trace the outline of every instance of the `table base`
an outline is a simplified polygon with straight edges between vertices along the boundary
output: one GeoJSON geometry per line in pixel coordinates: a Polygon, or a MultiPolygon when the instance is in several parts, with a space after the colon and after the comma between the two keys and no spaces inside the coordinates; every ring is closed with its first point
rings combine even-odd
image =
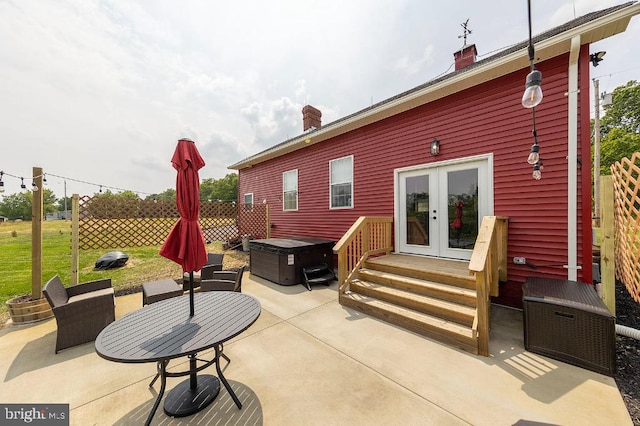
{"type": "Polygon", "coordinates": [[[197,384],[195,389],[191,389],[191,380],[189,379],[183,381],[167,393],[164,403],[164,412],[168,415],[174,417],[182,417],[191,415],[202,410],[215,400],[221,388],[219,379],[212,375],[199,375],[197,378],[197,384]]]}

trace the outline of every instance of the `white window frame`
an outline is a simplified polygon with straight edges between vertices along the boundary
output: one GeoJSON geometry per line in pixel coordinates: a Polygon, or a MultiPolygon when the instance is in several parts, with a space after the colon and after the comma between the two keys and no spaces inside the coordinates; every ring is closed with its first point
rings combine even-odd
{"type": "Polygon", "coordinates": [[[298,211],[298,169],[293,169],[282,173],[282,207],[283,211],[298,211]],[[285,176],[289,174],[292,176],[295,171],[295,189],[289,189],[285,188],[285,176]],[[286,194],[295,192],[295,208],[286,208],[286,194]]]}
{"type": "Polygon", "coordinates": [[[254,199],[254,194],[252,193],[245,193],[243,196],[244,206],[245,210],[250,211],[253,209],[254,199]],[[251,202],[249,203],[247,203],[247,197],[250,196],[251,200],[251,202]]]}
{"type": "Polygon", "coordinates": [[[353,177],[354,165],[354,155],[346,156],[330,160],[329,163],[329,209],[350,209],[354,208],[354,181],[353,177]],[[351,190],[350,205],[346,206],[333,206],[333,198],[332,189],[333,185],[343,184],[350,183],[351,185],[351,190]],[[332,169],[334,162],[346,159],[350,159],[351,165],[349,180],[338,182],[332,182],[332,169]]]}

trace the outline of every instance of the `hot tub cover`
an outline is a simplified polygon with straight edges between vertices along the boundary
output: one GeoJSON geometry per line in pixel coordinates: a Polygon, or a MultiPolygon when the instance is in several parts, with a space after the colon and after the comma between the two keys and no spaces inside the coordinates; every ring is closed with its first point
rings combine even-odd
{"type": "Polygon", "coordinates": [[[334,246],[335,242],[331,240],[311,237],[290,237],[286,238],[276,238],[252,240],[250,244],[252,248],[258,248],[265,251],[269,251],[277,253],[293,253],[307,250],[311,247],[322,247],[326,245],[334,246]]]}

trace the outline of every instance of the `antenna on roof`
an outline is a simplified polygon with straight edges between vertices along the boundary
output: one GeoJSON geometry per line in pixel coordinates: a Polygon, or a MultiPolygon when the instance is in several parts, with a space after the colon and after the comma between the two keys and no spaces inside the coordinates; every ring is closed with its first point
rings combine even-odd
{"type": "Polygon", "coordinates": [[[463,35],[459,35],[458,38],[463,38],[464,43],[463,46],[463,47],[467,45],[467,36],[472,33],[472,30],[468,28],[469,17],[464,23],[460,24],[463,29],[463,35]]]}

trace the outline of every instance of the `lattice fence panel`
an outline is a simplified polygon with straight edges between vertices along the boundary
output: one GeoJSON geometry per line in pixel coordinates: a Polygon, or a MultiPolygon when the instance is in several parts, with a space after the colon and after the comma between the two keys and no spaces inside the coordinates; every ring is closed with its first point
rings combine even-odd
{"type": "Polygon", "coordinates": [[[640,153],[635,152],[631,159],[625,158],[611,166],[614,184],[615,216],[615,253],[616,277],[625,284],[628,291],[636,302],[640,302],[640,153]]]}
{"type": "Polygon", "coordinates": [[[238,229],[239,238],[245,235],[249,236],[252,239],[260,239],[267,238],[268,204],[240,204],[237,213],[238,229]]]}
{"type": "MultiPolygon", "coordinates": [[[[161,245],[179,217],[179,213],[174,200],[144,200],[132,198],[97,196],[96,197],[82,196],[79,200],[79,246],[81,250],[161,245]]],[[[246,206],[233,203],[211,202],[201,202],[200,223],[206,242],[221,241],[240,241],[243,235],[250,235],[254,238],[266,238],[267,205],[246,206]]]]}

